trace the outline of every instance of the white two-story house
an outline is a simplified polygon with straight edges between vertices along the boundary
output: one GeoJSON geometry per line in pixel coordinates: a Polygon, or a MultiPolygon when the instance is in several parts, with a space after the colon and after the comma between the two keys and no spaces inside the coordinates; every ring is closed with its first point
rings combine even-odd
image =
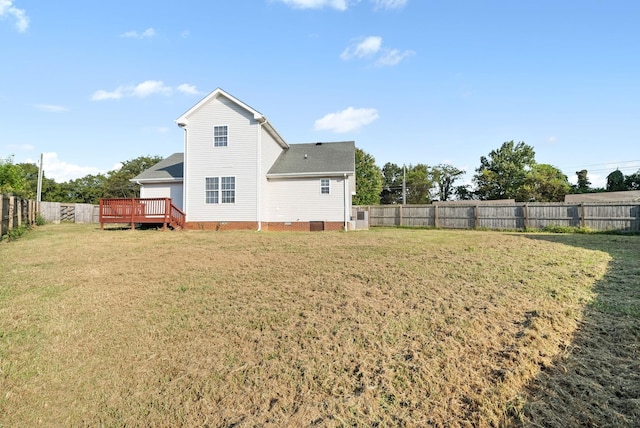
{"type": "Polygon", "coordinates": [[[312,230],[338,230],[351,228],[351,202],[355,189],[355,145],[354,141],[323,143],[288,144],[262,114],[221,89],[216,89],[178,118],[176,122],[184,131],[184,152],[173,154],[131,180],[141,186],[141,197],[171,197],[174,204],[186,213],[186,228],[197,229],[312,230]]]}

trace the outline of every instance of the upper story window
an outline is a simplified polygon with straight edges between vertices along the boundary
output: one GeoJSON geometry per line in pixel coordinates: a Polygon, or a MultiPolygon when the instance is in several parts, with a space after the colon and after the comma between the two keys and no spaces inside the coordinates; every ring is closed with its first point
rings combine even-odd
{"type": "Polygon", "coordinates": [[[228,144],[228,125],[222,125],[220,126],[214,126],[214,147],[226,147],[228,144]]]}
{"type": "Polygon", "coordinates": [[[330,180],[328,179],[321,179],[321,187],[320,185],[321,194],[330,194],[330,180]]]}

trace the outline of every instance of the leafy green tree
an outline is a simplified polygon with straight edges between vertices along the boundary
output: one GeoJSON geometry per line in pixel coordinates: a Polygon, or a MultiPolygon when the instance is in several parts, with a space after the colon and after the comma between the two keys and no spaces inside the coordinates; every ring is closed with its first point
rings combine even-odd
{"type": "Polygon", "coordinates": [[[112,198],[128,198],[139,197],[140,191],[138,185],[129,181],[134,177],[164,159],[159,156],[141,156],[128,161],[124,161],[120,169],[108,172],[104,187],[103,197],[112,198]]]}
{"type": "Polygon", "coordinates": [[[105,175],[101,174],[92,175],[88,175],[74,180],[71,180],[62,186],[64,201],[67,202],[71,202],[95,204],[99,203],[100,198],[104,197],[104,191],[107,178],[105,175]]]}
{"type": "Polygon", "coordinates": [[[381,204],[401,204],[402,202],[403,168],[394,163],[387,162],[382,168],[383,182],[383,187],[380,196],[381,204]]]}
{"type": "Polygon", "coordinates": [[[576,171],[577,179],[577,185],[573,187],[573,193],[586,193],[590,192],[590,188],[591,182],[589,181],[587,176],[588,172],[585,168],[584,170],[576,171]]]}
{"type": "Polygon", "coordinates": [[[13,156],[9,156],[7,159],[0,159],[0,193],[11,194],[22,197],[27,197],[27,191],[25,179],[20,168],[13,164],[13,156]]]}
{"type": "Polygon", "coordinates": [[[356,194],[353,198],[353,205],[375,205],[380,203],[380,196],[383,186],[383,177],[380,168],[375,164],[375,157],[356,147],[355,156],[356,190],[356,194]]]}
{"type": "Polygon", "coordinates": [[[617,170],[610,173],[607,177],[606,191],[622,191],[627,190],[627,186],[625,184],[625,179],[624,175],[621,171],[617,170]]]}
{"type": "Polygon", "coordinates": [[[406,202],[409,204],[426,204],[431,202],[431,192],[434,186],[434,182],[431,176],[429,166],[424,164],[416,164],[418,165],[408,167],[406,175],[406,202]]]}
{"type": "Polygon", "coordinates": [[[523,191],[523,187],[532,168],[535,164],[535,153],[533,148],[523,142],[516,143],[512,140],[504,143],[499,149],[491,151],[488,157],[482,156],[480,160],[481,164],[476,170],[473,180],[476,185],[476,193],[481,200],[508,199],[514,199],[518,201],[526,201],[526,195],[523,191]]]}
{"type": "Polygon", "coordinates": [[[438,200],[443,201],[447,201],[455,192],[454,183],[466,172],[451,165],[445,164],[440,164],[430,169],[431,173],[432,179],[436,187],[438,200]]]}
{"type": "Polygon", "coordinates": [[[564,196],[570,191],[571,187],[567,177],[557,168],[548,164],[534,164],[530,173],[527,177],[523,189],[522,196],[537,202],[560,202],[564,201],[564,196]]]}
{"type": "Polygon", "coordinates": [[[477,196],[474,191],[470,188],[472,186],[468,185],[462,185],[455,187],[454,191],[455,195],[458,200],[470,200],[477,199],[477,196]]]}
{"type": "Polygon", "coordinates": [[[628,190],[640,190],[640,168],[636,173],[626,176],[624,182],[628,190]]]}

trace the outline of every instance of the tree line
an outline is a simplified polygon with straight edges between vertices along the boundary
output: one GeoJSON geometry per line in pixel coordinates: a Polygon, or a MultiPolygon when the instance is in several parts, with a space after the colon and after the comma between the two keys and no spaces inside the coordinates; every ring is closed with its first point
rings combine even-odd
{"type": "MultiPolygon", "coordinates": [[[[451,165],[441,164],[432,166],[422,163],[403,165],[388,162],[381,168],[377,166],[375,158],[360,148],[356,148],[355,158],[356,170],[356,194],[353,199],[353,205],[399,204],[427,204],[434,201],[514,199],[519,202],[562,202],[565,194],[629,190],[640,190],[640,170],[630,175],[625,175],[617,169],[607,176],[606,188],[594,188],[589,181],[587,170],[576,171],[577,184],[571,186],[567,177],[556,166],[536,163],[534,149],[523,142],[507,141],[486,156],[481,156],[480,163],[473,176],[471,185],[457,184],[467,172],[451,165]]],[[[90,175],[60,183],[47,177],[45,168],[42,186],[42,200],[53,202],[71,202],[97,204],[101,198],[124,198],[139,197],[139,186],[129,180],[162,160],[162,156],[141,156],[124,162],[121,167],[103,174],[90,175]]],[[[28,199],[36,199],[38,175],[38,165],[31,163],[13,164],[13,157],[0,160],[0,193],[8,193],[28,199]]]]}
{"type": "Polygon", "coordinates": [[[354,205],[399,204],[427,204],[435,201],[460,200],[488,200],[513,199],[518,202],[562,202],[566,194],[632,190],[640,190],[640,168],[636,173],[626,176],[619,170],[614,171],[607,176],[606,188],[591,187],[586,169],[576,171],[577,181],[575,185],[570,184],[566,175],[554,165],[537,163],[533,147],[521,142],[507,141],[486,156],[481,156],[480,163],[473,176],[471,185],[456,185],[467,172],[451,165],[443,164],[432,166],[421,163],[402,166],[387,162],[381,169],[376,165],[374,157],[360,149],[356,149],[356,194],[353,200],[354,205]]]}
{"type": "MultiPolygon", "coordinates": [[[[134,159],[122,162],[122,166],[104,174],[90,174],[80,178],[58,183],[54,180],[46,177],[46,168],[43,174],[41,194],[42,201],[98,204],[101,198],[122,198],[139,197],[139,186],[129,180],[162,160],[162,156],[141,156],[134,159]]],[[[36,199],[39,168],[35,163],[22,163],[14,164],[12,157],[5,159],[0,159],[0,193],[11,194],[28,199],[36,199]]]]}

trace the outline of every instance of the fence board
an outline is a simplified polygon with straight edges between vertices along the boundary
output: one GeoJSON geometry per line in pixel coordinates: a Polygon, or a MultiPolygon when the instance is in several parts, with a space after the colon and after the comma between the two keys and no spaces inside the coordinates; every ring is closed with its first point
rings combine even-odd
{"type": "Polygon", "coordinates": [[[462,229],[481,228],[503,230],[541,229],[550,226],[573,227],[585,227],[596,230],[617,230],[633,232],[640,232],[640,204],[635,202],[591,203],[513,203],[509,204],[501,203],[492,204],[485,201],[481,203],[457,204],[409,205],[395,205],[360,207],[369,210],[369,226],[414,226],[462,229]]]}

